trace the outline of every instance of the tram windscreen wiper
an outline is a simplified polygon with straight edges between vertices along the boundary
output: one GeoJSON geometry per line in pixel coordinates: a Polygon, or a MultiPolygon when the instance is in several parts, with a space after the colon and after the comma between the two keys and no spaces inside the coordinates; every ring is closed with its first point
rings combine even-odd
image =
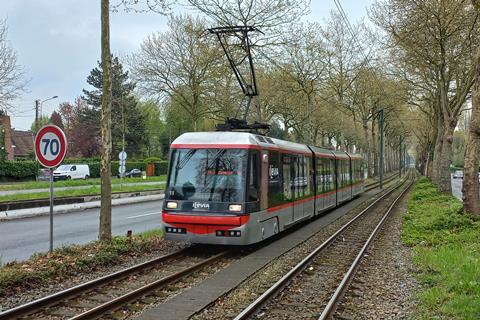
{"type": "Polygon", "coordinates": [[[180,162],[178,162],[175,168],[178,170],[178,169],[182,169],[189,161],[197,150],[198,149],[192,149],[190,150],[189,150],[183,159],[182,158],[180,162]]]}

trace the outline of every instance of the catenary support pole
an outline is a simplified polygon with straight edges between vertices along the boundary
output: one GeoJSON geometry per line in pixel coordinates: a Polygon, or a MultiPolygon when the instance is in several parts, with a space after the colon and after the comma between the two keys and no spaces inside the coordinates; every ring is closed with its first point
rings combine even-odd
{"type": "Polygon", "coordinates": [[[380,183],[379,185],[380,189],[383,189],[383,184],[384,164],[384,109],[380,109],[379,114],[379,127],[380,133],[379,160],[379,175],[380,183]]]}

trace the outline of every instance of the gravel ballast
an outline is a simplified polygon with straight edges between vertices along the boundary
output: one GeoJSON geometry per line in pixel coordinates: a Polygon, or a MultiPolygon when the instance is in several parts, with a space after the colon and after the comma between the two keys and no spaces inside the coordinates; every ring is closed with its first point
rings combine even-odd
{"type": "Polygon", "coordinates": [[[407,319],[411,318],[416,305],[415,294],[419,286],[418,282],[415,278],[415,271],[412,261],[412,250],[401,242],[402,216],[406,211],[407,195],[401,201],[387,221],[362,263],[336,314],[336,319],[407,319]]]}
{"type": "Polygon", "coordinates": [[[83,283],[112,273],[130,267],[184,248],[186,244],[171,242],[164,239],[155,252],[144,254],[140,256],[130,257],[123,259],[119,263],[112,266],[104,267],[99,267],[97,270],[88,272],[80,273],[74,276],[69,276],[50,279],[46,285],[42,285],[36,288],[32,288],[28,290],[19,290],[13,294],[1,297],[0,302],[0,312],[17,306],[72,287],[83,283]]]}

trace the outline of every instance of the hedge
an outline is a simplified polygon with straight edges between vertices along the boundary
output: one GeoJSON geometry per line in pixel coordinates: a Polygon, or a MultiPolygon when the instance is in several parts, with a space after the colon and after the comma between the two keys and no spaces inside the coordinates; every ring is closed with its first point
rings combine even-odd
{"type": "Polygon", "coordinates": [[[28,178],[35,179],[41,166],[35,161],[0,161],[0,180],[7,179],[24,179],[28,178]]]}
{"type": "MultiPolygon", "coordinates": [[[[35,161],[0,161],[0,180],[12,180],[35,179],[41,166],[35,161]]],[[[100,162],[98,161],[79,161],[81,159],[68,159],[63,162],[63,164],[72,164],[77,163],[88,164],[90,169],[90,177],[95,178],[100,176],[100,162]]],[[[126,161],[126,171],[136,168],[145,171],[146,169],[146,163],[142,161],[126,161]]],[[[155,166],[155,175],[163,175],[167,173],[168,163],[167,161],[154,162],[155,166]]],[[[119,161],[112,161],[111,166],[111,171],[113,175],[118,175],[119,161]]]]}

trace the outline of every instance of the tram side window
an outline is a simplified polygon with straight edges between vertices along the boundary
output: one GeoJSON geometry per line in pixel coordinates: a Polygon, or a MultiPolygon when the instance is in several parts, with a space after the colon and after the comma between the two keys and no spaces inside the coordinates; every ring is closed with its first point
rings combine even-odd
{"type": "Polygon", "coordinates": [[[357,182],[359,177],[358,172],[358,162],[355,160],[351,160],[352,174],[352,182],[355,183],[357,182]]]}
{"type": "Polygon", "coordinates": [[[296,156],[292,156],[292,187],[294,194],[294,199],[302,199],[306,193],[307,183],[307,175],[305,171],[305,157],[301,155],[296,156]]]}
{"type": "Polygon", "coordinates": [[[347,186],[351,184],[350,164],[350,160],[345,160],[344,163],[345,181],[346,179],[345,186],[347,186]]]}
{"type": "Polygon", "coordinates": [[[304,196],[309,196],[313,194],[312,189],[313,178],[313,174],[311,169],[311,165],[312,159],[313,158],[304,156],[304,176],[306,180],[306,186],[304,192],[304,196]]]}
{"type": "Polygon", "coordinates": [[[326,158],[322,158],[321,161],[323,165],[322,173],[323,179],[323,192],[327,192],[331,190],[331,184],[330,159],[326,158]]]}
{"type": "Polygon", "coordinates": [[[269,169],[268,192],[268,206],[272,207],[286,203],[284,195],[282,179],[282,165],[281,158],[279,152],[273,151],[269,151],[269,169]]]}
{"type": "Polygon", "coordinates": [[[320,194],[324,192],[323,185],[324,181],[323,170],[323,162],[321,158],[316,158],[315,165],[316,163],[316,169],[315,167],[316,173],[316,190],[317,194],[320,194]]]}
{"type": "Polygon", "coordinates": [[[333,159],[324,159],[325,169],[324,176],[325,174],[325,191],[332,191],[335,187],[335,178],[332,173],[334,170],[334,164],[333,159]]]}
{"type": "Polygon", "coordinates": [[[338,160],[338,166],[339,184],[339,188],[343,188],[345,183],[344,175],[344,171],[343,160],[338,160]]]}
{"type": "Polygon", "coordinates": [[[336,172],[336,188],[339,189],[341,188],[341,169],[340,160],[336,160],[335,164],[336,172]]]}
{"type": "Polygon", "coordinates": [[[353,161],[353,162],[355,166],[355,183],[357,183],[361,181],[361,162],[358,160],[353,161]]]}
{"type": "Polygon", "coordinates": [[[249,175],[248,183],[247,202],[259,201],[259,158],[258,151],[252,150],[250,154],[249,175]]]}
{"type": "Polygon", "coordinates": [[[292,170],[292,163],[294,163],[293,158],[293,156],[285,154],[282,154],[282,162],[283,186],[283,190],[284,200],[288,202],[288,201],[292,201],[293,197],[292,192],[293,188],[292,187],[293,183],[292,170]]]}

